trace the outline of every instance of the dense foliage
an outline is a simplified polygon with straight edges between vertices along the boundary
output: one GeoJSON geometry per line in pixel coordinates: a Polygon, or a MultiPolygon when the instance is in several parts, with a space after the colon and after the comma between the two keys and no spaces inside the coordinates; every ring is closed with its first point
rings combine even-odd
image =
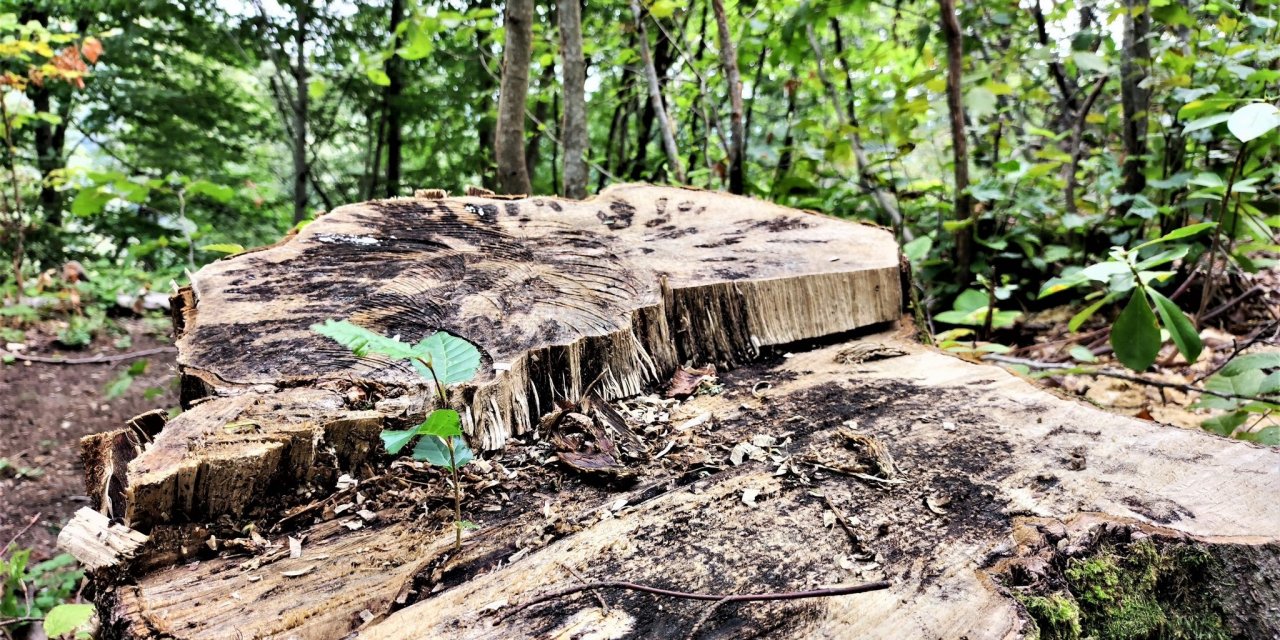
{"type": "MultiPolygon", "coordinates": [[[[586,159],[591,190],[616,181],[681,182],[892,225],[914,267],[918,318],[945,341],[999,337],[1026,313],[1056,305],[1073,305],[1072,329],[1115,319],[1113,343],[1121,363],[1144,370],[1168,340],[1190,361],[1201,351],[1196,333],[1232,295],[1231,275],[1269,267],[1276,253],[1277,91],[1280,75],[1277,2],[1197,0],[935,1],[606,0],[580,4],[585,80],[586,159]]],[[[12,264],[4,291],[11,302],[47,293],[56,268],[75,258],[91,278],[72,287],[104,300],[182,280],[182,271],[242,247],[267,243],[316,213],[354,200],[408,194],[418,187],[507,186],[512,144],[523,145],[527,183],[538,193],[565,193],[565,140],[574,134],[564,84],[563,0],[390,0],[368,3],[6,0],[0,3],[0,65],[6,139],[3,249],[12,264]],[[500,113],[500,90],[515,68],[528,86],[523,126],[500,113]]]]}

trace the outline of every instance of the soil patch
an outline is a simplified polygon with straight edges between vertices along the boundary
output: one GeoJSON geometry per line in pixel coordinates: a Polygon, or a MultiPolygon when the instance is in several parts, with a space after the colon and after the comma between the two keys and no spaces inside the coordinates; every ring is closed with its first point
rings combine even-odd
{"type": "MultiPolygon", "coordinates": [[[[83,436],[120,427],[129,418],[152,409],[177,406],[175,353],[147,357],[147,367],[121,396],[109,400],[104,397],[105,388],[132,365],[128,362],[70,365],[17,362],[0,366],[0,544],[7,541],[39,514],[38,522],[17,541],[19,546],[34,548],[33,559],[43,559],[57,554],[56,537],[62,526],[77,509],[88,504],[78,441],[83,436]]],[[[58,349],[41,329],[28,330],[29,354],[46,356],[76,358],[154,348],[171,344],[168,334],[155,334],[156,323],[143,320],[119,320],[120,333],[100,336],[89,348],[76,351],[58,349]],[[114,346],[126,332],[132,344],[123,350],[114,346]]]]}

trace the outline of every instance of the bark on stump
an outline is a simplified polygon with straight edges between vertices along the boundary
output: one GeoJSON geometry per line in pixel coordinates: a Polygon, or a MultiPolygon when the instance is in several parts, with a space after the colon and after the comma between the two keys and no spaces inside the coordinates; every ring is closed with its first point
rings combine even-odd
{"type": "Polygon", "coordinates": [[[725,604],[702,624],[698,637],[1106,637],[1187,630],[1236,637],[1275,637],[1280,527],[1280,454],[1273,449],[1121,417],[1052,394],[997,368],[961,361],[885,331],[901,308],[897,249],[887,231],[730,196],[680,189],[625,185],[580,203],[551,199],[397,199],[342,207],[277,245],[206,266],[175,305],[186,412],[165,425],[162,413],[142,415],[123,430],[85,439],[88,480],[96,509],[116,519],[79,517],[65,533],[68,544],[92,542],[97,600],[109,635],[130,638],[338,638],[681,637],[709,605],[613,589],[513,610],[542,593],[588,581],[625,580],[674,590],[736,594],[888,579],[890,590],[815,600],[725,604]],[[355,358],[307,329],[332,317],[411,341],[443,328],[480,346],[486,374],[457,394],[472,443],[491,452],[464,469],[465,517],[479,525],[455,554],[444,476],[381,453],[378,430],[414,423],[430,408],[430,394],[414,372],[375,358],[355,358]],[[596,416],[607,398],[624,422],[614,434],[626,452],[627,473],[601,478],[562,464],[538,421],[599,377],[596,416]],[[678,404],[653,395],[681,364],[719,366],[719,380],[678,404]]]}

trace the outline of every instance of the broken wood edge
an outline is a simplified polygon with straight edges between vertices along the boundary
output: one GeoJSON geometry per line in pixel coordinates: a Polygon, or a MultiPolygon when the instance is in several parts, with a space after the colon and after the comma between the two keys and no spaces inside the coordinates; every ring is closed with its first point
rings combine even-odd
{"type": "Polygon", "coordinates": [[[81,507],[58,535],[57,544],[59,549],[70,554],[89,571],[97,571],[114,568],[126,573],[128,562],[134,559],[149,539],[147,535],[119,524],[113,524],[108,517],[89,507],[81,507]]]}

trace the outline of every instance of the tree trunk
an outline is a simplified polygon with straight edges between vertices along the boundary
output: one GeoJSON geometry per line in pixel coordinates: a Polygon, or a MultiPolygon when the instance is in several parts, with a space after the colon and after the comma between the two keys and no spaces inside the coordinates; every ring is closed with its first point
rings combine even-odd
{"type": "Polygon", "coordinates": [[[670,121],[668,117],[661,91],[661,82],[655,67],[650,48],[642,10],[637,0],[631,0],[631,9],[639,35],[641,56],[647,80],[650,103],[658,123],[659,129],[670,172],[676,183],[683,184],[686,180],[670,121]]]}
{"type": "Polygon", "coordinates": [[[532,190],[525,159],[525,112],[529,81],[529,70],[532,48],[533,0],[507,0],[504,26],[506,39],[504,49],[495,146],[499,191],[508,194],[529,194],[532,190]]]}
{"type": "Polygon", "coordinates": [[[83,441],[87,493],[99,515],[83,512],[64,529],[59,542],[93,569],[93,588],[104,630],[126,639],[306,638],[379,640],[424,638],[680,637],[702,622],[704,637],[837,638],[1041,638],[1062,624],[1082,637],[1171,635],[1270,638],[1280,633],[1280,504],[1274,498],[1280,450],[1106,413],[1047,391],[1013,374],[868,329],[899,317],[899,250],[885,230],[733,196],[678,188],[613,187],[589,202],[548,199],[402,199],[339,207],[279,244],[209,264],[174,299],[185,412],[170,421],[160,410],[83,441]],[[484,355],[481,374],[449,395],[482,459],[461,468],[465,517],[478,525],[455,552],[450,491],[439,470],[384,455],[378,433],[417,424],[434,403],[431,387],[403,364],[347,352],[307,328],[328,318],[343,318],[410,343],[441,329],[474,342],[484,355]],[[522,609],[536,597],[582,582],[625,581],[717,599],[730,594],[790,594],[833,584],[888,583],[885,590],[833,598],[706,603],[614,589],[560,598],[522,609]],[[612,452],[609,466],[584,467],[569,453],[612,452]],[[688,372],[671,379],[684,363],[717,365],[714,381],[688,372]]]}
{"type": "Polygon", "coordinates": [[[583,53],[580,0],[558,0],[559,27],[563,76],[564,115],[560,133],[564,148],[563,167],[563,191],[567,198],[582,199],[586,197],[589,174],[586,159],[588,140],[585,94],[586,67],[583,53]]]}
{"type": "MultiPolygon", "coordinates": [[[[392,55],[386,62],[385,71],[390,82],[385,89],[385,109],[387,120],[387,173],[386,196],[393,197],[401,195],[402,152],[402,128],[401,121],[403,84],[402,61],[398,55],[392,55]]],[[[394,34],[402,21],[404,8],[403,0],[392,0],[390,10],[390,33],[394,34]]],[[[400,39],[397,34],[393,43],[393,48],[398,48],[400,39]]]]}
{"type": "Polygon", "coordinates": [[[729,27],[723,0],[712,0],[720,42],[720,60],[727,81],[731,112],[729,165],[728,172],[730,193],[741,194],[745,193],[744,142],[745,137],[742,86],[738,65],[738,57],[729,27]]]}
{"type": "Polygon", "coordinates": [[[538,86],[535,91],[535,105],[532,120],[535,128],[531,134],[527,136],[527,141],[525,147],[525,160],[526,168],[531,184],[536,177],[539,163],[539,152],[541,143],[555,115],[554,111],[557,91],[555,71],[553,64],[543,67],[538,86]]]}
{"type": "MultiPolygon", "coordinates": [[[[1150,89],[1140,86],[1146,76],[1146,66],[1151,56],[1147,36],[1150,29],[1150,10],[1145,0],[1124,0],[1124,42],[1121,65],[1121,96],[1123,115],[1123,139],[1125,155],[1122,171],[1123,178],[1121,194],[1136,195],[1141,193],[1146,183],[1144,171],[1146,165],[1148,112],[1150,100],[1150,89]]],[[[1127,211],[1132,203],[1128,200],[1118,208],[1122,211],[1127,211]]]]}
{"type": "Polygon", "coordinates": [[[955,268],[956,281],[962,286],[968,285],[972,278],[970,271],[973,255],[974,220],[971,198],[968,192],[969,176],[967,139],[965,131],[965,115],[962,94],[963,68],[963,33],[956,13],[954,0],[939,0],[942,25],[946,40],[948,68],[947,75],[947,101],[950,115],[954,170],[954,182],[953,219],[964,224],[956,231],[955,268]]]}
{"type": "Polygon", "coordinates": [[[295,224],[307,218],[307,181],[308,171],[307,146],[308,105],[309,101],[306,44],[310,8],[305,0],[301,0],[295,4],[297,22],[295,33],[296,61],[293,72],[295,82],[293,163],[294,167],[293,193],[294,209],[293,219],[295,224]]]}

